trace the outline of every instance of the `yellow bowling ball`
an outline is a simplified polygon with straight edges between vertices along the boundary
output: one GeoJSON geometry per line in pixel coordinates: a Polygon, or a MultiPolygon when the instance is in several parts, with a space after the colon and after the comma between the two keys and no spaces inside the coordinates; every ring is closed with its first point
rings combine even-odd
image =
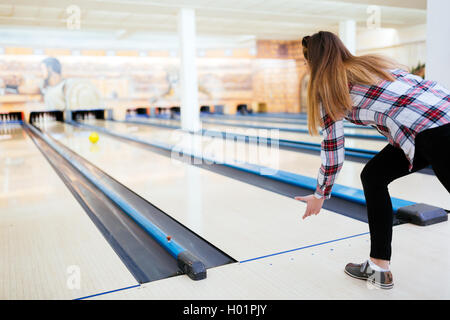
{"type": "Polygon", "coordinates": [[[89,139],[93,144],[97,143],[98,139],[99,141],[99,136],[97,132],[92,132],[89,137],[89,139]]]}

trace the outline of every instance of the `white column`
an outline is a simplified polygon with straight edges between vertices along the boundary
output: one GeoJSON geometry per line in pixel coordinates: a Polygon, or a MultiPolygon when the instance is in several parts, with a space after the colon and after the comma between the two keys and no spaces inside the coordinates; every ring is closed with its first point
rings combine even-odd
{"type": "Polygon", "coordinates": [[[356,51],[356,21],[354,20],[344,20],[346,21],[341,21],[339,24],[339,37],[343,42],[349,51],[354,55],[355,55],[356,51]]]}
{"type": "Polygon", "coordinates": [[[196,131],[200,129],[200,116],[198,96],[198,85],[196,59],[196,42],[195,13],[194,9],[184,8],[179,10],[178,24],[178,28],[180,48],[180,74],[181,122],[182,130],[196,131]]]}
{"type": "Polygon", "coordinates": [[[450,21],[449,17],[450,7],[450,0],[427,0],[427,12],[426,55],[426,79],[436,81],[446,88],[450,89],[450,45],[449,41],[450,27],[450,21]]]}

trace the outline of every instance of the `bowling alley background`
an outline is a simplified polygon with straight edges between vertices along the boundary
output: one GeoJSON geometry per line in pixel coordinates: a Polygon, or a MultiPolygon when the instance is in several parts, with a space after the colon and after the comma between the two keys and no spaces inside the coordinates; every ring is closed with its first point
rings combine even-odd
{"type": "MultiPolygon", "coordinates": [[[[127,109],[139,107],[166,107],[179,106],[179,81],[178,76],[179,58],[176,50],[128,50],[55,48],[16,46],[8,46],[8,38],[3,37],[0,41],[0,64],[0,80],[5,84],[17,85],[42,81],[40,62],[47,57],[55,57],[61,62],[63,79],[87,79],[93,83],[102,97],[102,105],[89,107],[103,107],[112,109],[116,118],[123,118],[127,109]]],[[[224,106],[224,113],[235,114],[237,104],[245,104],[255,112],[305,112],[307,79],[305,75],[305,66],[300,41],[269,40],[256,40],[253,46],[229,48],[210,48],[197,50],[197,61],[200,105],[208,105],[213,112],[216,105],[224,106]]],[[[393,57],[419,75],[424,75],[425,47],[425,26],[415,26],[399,30],[393,29],[365,30],[358,34],[359,47],[356,54],[379,53],[393,57]],[[377,38],[377,46],[371,43],[377,38]]],[[[23,111],[27,113],[32,110],[44,110],[45,106],[41,95],[21,95],[16,92],[3,90],[0,100],[0,111],[23,111]]]]}

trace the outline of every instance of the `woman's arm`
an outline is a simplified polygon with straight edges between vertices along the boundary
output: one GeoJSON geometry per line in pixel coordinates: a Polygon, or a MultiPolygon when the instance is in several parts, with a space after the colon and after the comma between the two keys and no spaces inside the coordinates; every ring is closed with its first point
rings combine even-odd
{"type": "Polygon", "coordinates": [[[317,182],[317,187],[314,195],[318,198],[324,197],[325,199],[329,199],[331,195],[331,190],[336,179],[343,165],[345,157],[345,145],[344,132],[343,119],[334,121],[326,114],[322,116],[324,127],[322,132],[323,138],[321,145],[321,157],[322,163],[319,172],[317,182]]]}
{"type": "Polygon", "coordinates": [[[319,213],[325,199],[329,199],[331,196],[331,191],[334,183],[342,167],[345,158],[344,137],[344,132],[343,119],[333,121],[321,108],[322,119],[324,124],[322,132],[323,138],[321,145],[321,157],[322,163],[318,174],[316,190],[314,194],[304,197],[296,197],[295,199],[307,202],[307,208],[303,217],[303,219],[310,215],[319,213]]]}

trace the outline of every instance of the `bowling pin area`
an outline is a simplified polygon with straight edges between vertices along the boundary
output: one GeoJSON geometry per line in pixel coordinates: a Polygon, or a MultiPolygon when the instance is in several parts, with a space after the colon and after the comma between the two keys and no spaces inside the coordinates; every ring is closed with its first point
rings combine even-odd
{"type": "MultiPolygon", "coordinates": [[[[201,129],[197,131],[181,130],[180,113],[152,115],[152,110],[146,109],[144,114],[129,110],[124,120],[117,119],[106,110],[75,110],[69,115],[60,111],[33,112],[26,120],[24,115],[1,115],[0,152],[1,210],[0,231],[0,299],[173,299],[177,300],[216,299],[368,299],[448,299],[450,295],[450,275],[442,270],[450,270],[450,224],[446,221],[423,225],[395,216],[391,269],[395,278],[395,287],[391,290],[378,289],[368,282],[348,277],[343,270],[348,262],[360,263],[369,257],[370,237],[359,175],[365,163],[388,142],[373,128],[358,128],[346,123],[346,143],[348,156],[331,197],[318,215],[302,220],[306,205],[293,196],[312,194],[320,161],[319,149],[320,137],[312,137],[305,133],[305,114],[222,115],[206,112],[200,113],[201,129]],[[427,274],[419,277],[411,268],[427,274]]],[[[389,188],[397,216],[403,207],[421,204],[444,210],[450,209],[450,196],[429,168],[393,182],[389,188]]]]}

